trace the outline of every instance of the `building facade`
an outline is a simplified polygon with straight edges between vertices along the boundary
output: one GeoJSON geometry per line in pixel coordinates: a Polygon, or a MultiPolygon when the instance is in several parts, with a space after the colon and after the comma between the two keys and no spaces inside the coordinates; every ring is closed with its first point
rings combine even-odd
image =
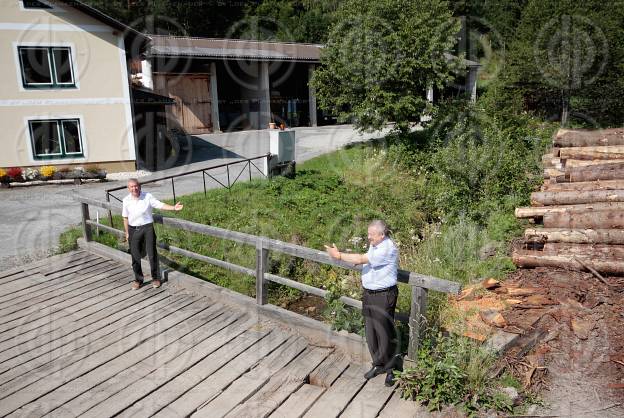
{"type": "Polygon", "coordinates": [[[136,157],[127,49],[135,48],[138,52],[149,41],[143,35],[77,1],[15,0],[3,0],[0,4],[0,78],[0,125],[2,129],[1,139],[4,150],[0,155],[0,167],[36,167],[41,165],[96,167],[111,171],[134,170],[136,157]]]}

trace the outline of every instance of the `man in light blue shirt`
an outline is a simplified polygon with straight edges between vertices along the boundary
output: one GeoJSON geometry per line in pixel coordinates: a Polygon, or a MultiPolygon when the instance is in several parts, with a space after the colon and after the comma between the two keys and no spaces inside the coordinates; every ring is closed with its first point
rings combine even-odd
{"type": "Polygon", "coordinates": [[[363,254],[343,253],[336,248],[335,244],[331,247],[325,246],[329,255],[333,258],[350,263],[363,265],[362,276],[363,298],[362,310],[365,321],[365,329],[366,339],[373,362],[373,367],[363,376],[368,379],[387,372],[385,383],[387,387],[394,384],[392,371],[395,365],[394,360],[397,349],[394,316],[398,295],[397,281],[398,263],[398,251],[396,245],[388,236],[388,230],[386,224],[379,220],[374,220],[368,226],[368,238],[370,245],[367,253],[363,254]]]}

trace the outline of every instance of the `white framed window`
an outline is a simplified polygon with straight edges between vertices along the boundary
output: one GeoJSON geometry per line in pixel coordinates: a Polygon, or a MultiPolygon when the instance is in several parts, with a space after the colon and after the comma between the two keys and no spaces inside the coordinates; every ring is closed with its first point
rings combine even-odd
{"type": "Polygon", "coordinates": [[[28,121],[33,158],[37,160],[71,158],[77,158],[85,156],[82,141],[81,128],[79,119],[34,119],[28,121]]]}
{"type": "Polygon", "coordinates": [[[42,0],[19,0],[22,5],[23,9],[29,10],[34,9],[53,9],[52,5],[47,2],[48,1],[42,0]]]}
{"type": "Polygon", "coordinates": [[[18,46],[18,53],[21,70],[22,81],[23,87],[27,89],[46,88],[76,88],[72,58],[72,52],[70,47],[60,46],[49,47],[43,46],[18,46]]]}

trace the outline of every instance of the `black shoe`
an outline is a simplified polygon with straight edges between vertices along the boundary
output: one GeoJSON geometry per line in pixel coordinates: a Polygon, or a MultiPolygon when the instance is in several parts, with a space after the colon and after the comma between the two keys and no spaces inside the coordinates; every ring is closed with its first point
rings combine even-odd
{"type": "Polygon", "coordinates": [[[381,374],[385,371],[383,367],[379,366],[373,366],[369,371],[364,374],[364,378],[367,380],[371,379],[381,374]]]}
{"type": "Polygon", "coordinates": [[[390,387],[394,386],[395,382],[394,376],[392,370],[390,370],[389,372],[388,370],[385,380],[385,385],[386,387],[390,387]]]}

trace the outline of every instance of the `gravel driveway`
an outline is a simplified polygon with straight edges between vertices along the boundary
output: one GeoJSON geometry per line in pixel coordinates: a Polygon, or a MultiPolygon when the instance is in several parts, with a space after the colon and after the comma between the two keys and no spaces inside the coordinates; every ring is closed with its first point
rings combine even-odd
{"type": "MultiPolygon", "coordinates": [[[[79,186],[67,185],[47,185],[27,187],[18,187],[0,190],[0,269],[6,269],[46,256],[57,247],[60,234],[70,227],[80,223],[80,212],[79,205],[71,199],[75,192],[94,198],[105,199],[105,189],[119,185],[125,185],[122,181],[100,183],[87,183],[79,186]]],[[[203,135],[194,138],[193,152],[185,156],[185,165],[157,173],[176,173],[267,153],[269,149],[269,135],[267,130],[203,135]]],[[[313,128],[296,128],[297,139],[296,160],[301,162],[325,153],[341,148],[347,144],[382,136],[381,134],[369,134],[361,136],[349,125],[313,128]]],[[[182,177],[175,181],[176,195],[178,196],[203,190],[201,174],[182,177]]],[[[149,185],[148,189],[161,199],[172,198],[170,181],[161,181],[149,185]]],[[[225,169],[215,176],[225,179],[225,169]]],[[[209,182],[208,187],[219,187],[216,182],[209,182]]],[[[123,197],[126,192],[117,192],[118,196],[123,197]]],[[[92,211],[91,217],[95,217],[96,213],[92,211]]],[[[105,213],[101,209],[100,216],[105,213]]]]}

